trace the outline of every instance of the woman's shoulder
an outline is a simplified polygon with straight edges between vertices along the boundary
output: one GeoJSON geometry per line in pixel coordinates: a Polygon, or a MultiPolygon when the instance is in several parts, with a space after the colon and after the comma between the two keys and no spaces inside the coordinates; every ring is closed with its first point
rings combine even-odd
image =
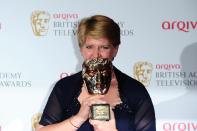
{"type": "Polygon", "coordinates": [[[69,76],[63,78],[57,81],[54,88],[60,90],[68,90],[66,91],[74,89],[79,88],[83,81],[82,79],[81,72],[82,71],[78,72],[69,76]]]}
{"type": "Polygon", "coordinates": [[[124,93],[128,94],[128,93],[133,95],[131,96],[146,96],[146,94],[148,94],[146,89],[144,85],[142,83],[123,72],[116,68],[114,70],[119,84],[120,88],[124,93]]]}
{"type": "Polygon", "coordinates": [[[136,86],[143,87],[145,86],[142,84],[142,83],[135,79],[125,73],[124,73],[118,69],[114,67],[114,70],[119,83],[125,84],[129,83],[136,86]]]}

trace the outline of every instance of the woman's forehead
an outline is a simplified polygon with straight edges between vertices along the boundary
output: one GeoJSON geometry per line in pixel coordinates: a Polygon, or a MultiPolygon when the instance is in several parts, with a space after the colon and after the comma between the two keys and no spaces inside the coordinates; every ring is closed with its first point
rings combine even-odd
{"type": "Polygon", "coordinates": [[[98,38],[98,39],[91,37],[87,37],[85,43],[104,43],[108,44],[109,43],[108,39],[104,38],[98,38]]]}

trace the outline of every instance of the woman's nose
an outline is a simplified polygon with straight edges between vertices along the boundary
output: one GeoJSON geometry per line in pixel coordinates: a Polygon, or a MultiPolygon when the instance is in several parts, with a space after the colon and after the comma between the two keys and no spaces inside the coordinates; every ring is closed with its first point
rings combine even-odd
{"type": "Polygon", "coordinates": [[[93,53],[93,57],[96,58],[102,57],[101,56],[99,49],[95,49],[93,53]]]}

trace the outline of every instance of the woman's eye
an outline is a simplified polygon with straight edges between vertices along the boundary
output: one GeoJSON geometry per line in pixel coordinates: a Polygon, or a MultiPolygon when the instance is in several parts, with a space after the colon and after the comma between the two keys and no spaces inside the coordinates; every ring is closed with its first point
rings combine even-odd
{"type": "Polygon", "coordinates": [[[93,47],[91,46],[86,46],[87,49],[91,49],[93,47]]]}
{"type": "Polygon", "coordinates": [[[109,46],[102,46],[103,49],[109,49],[109,46]]]}

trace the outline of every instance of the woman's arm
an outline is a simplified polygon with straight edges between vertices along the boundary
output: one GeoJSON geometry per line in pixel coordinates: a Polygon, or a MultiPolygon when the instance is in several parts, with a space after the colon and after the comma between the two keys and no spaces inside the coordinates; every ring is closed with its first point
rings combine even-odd
{"type": "Polygon", "coordinates": [[[67,130],[72,131],[76,131],[79,127],[80,129],[80,126],[84,123],[84,119],[79,117],[80,116],[76,115],[72,117],[71,117],[68,119],[63,121],[56,124],[46,125],[48,126],[43,126],[39,124],[36,128],[36,131],[63,131],[67,130]]]}
{"type": "MultiPolygon", "coordinates": [[[[40,124],[41,123],[51,123],[50,124],[46,124],[46,126],[42,126],[41,124],[36,128],[36,131],[63,131],[67,130],[71,131],[75,131],[89,118],[90,106],[93,104],[102,104],[107,103],[104,101],[100,99],[104,97],[103,95],[92,95],[82,100],[81,105],[79,112],[75,115],[61,122],[59,122],[55,124],[51,124],[52,122],[47,122],[50,121],[54,121],[52,120],[56,118],[51,117],[54,116],[58,118],[60,118],[60,116],[57,117],[57,114],[63,114],[58,112],[62,112],[60,111],[55,111],[57,112],[55,115],[52,109],[50,110],[45,110],[45,113],[47,114],[51,114],[50,118],[45,115],[41,120],[40,124]]],[[[55,104],[57,105],[57,100],[55,103],[53,102],[47,105],[46,107],[49,107],[51,104],[51,106],[55,104]]],[[[55,107],[57,107],[56,105],[55,107]]],[[[50,100],[49,101],[50,103],[50,100]]]]}

